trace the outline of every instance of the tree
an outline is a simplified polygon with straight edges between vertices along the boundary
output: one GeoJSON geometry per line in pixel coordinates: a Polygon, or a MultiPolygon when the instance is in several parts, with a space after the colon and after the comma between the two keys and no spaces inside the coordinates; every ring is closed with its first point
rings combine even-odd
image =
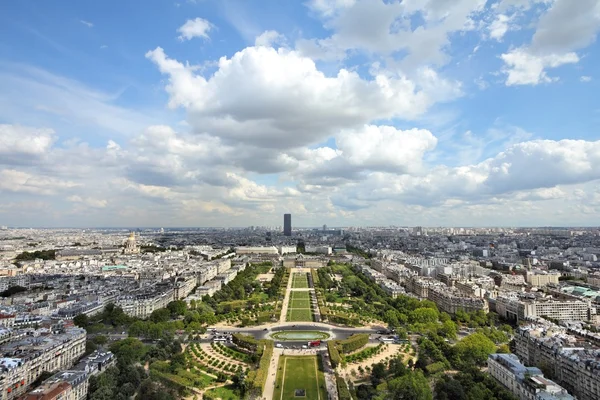
{"type": "Polygon", "coordinates": [[[120,366],[131,364],[139,361],[145,355],[147,351],[147,347],[139,340],[135,338],[128,338],[121,340],[114,343],[110,346],[110,351],[114,353],[118,361],[120,366]]]}
{"type": "Polygon", "coordinates": [[[437,400],[468,400],[464,389],[461,383],[447,376],[446,379],[442,379],[438,381],[435,387],[436,397],[437,400]]]}
{"type": "Polygon", "coordinates": [[[455,365],[459,367],[471,365],[477,365],[481,366],[485,364],[489,355],[493,353],[496,349],[495,343],[481,333],[475,333],[464,338],[457,343],[454,348],[455,356],[455,365]]]}
{"type": "Polygon", "coordinates": [[[439,313],[436,309],[428,308],[418,308],[411,313],[411,321],[414,323],[435,323],[438,321],[439,313]]]}
{"type": "Polygon", "coordinates": [[[376,387],[379,385],[386,376],[386,369],[384,364],[380,362],[381,363],[378,363],[374,364],[371,372],[371,381],[373,386],[376,387]]]}
{"type": "Polygon", "coordinates": [[[186,358],[184,354],[185,353],[178,353],[171,356],[171,370],[174,374],[179,368],[185,368],[186,366],[186,358]]]}
{"type": "Polygon", "coordinates": [[[187,305],[185,301],[181,300],[171,301],[167,306],[167,308],[171,313],[171,315],[176,316],[183,315],[186,313],[187,309],[187,305]]]}
{"type": "Polygon", "coordinates": [[[390,398],[396,400],[433,400],[433,396],[427,380],[424,376],[421,371],[416,371],[394,379],[389,382],[388,386],[390,393],[390,398]]]}
{"type": "Polygon", "coordinates": [[[438,329],[438,333],[442,336],[443,336],[449,339],[455,339],[457,336],[457,327],[456,323],[451,320],[447,320],[442,323],[442,327],[438,329]]]}
{"type": "Polygon", "coordinates": [[[102,335],[97,335],[92,339],[95,344],[100,346],[105,344],[108,342],[108,338],[106,336],[102,335]]]}
{"type": "Polygon", "coordinates": [[[242,397],[243,398],[246,392],[247,388],[245,377],[243,373],[238,373],[232,377],[233,386],[240,392],[240,397],[242,397]]]}
{"type": "Polygon", "coordinates": [[[151,314],[149,319],[153,322],[158,323],[162,322],[166,322],[170,320],[170,315],[171,315],[169,310],[164,308],[154,310],[151,314]]]}
{"type": "Polygon", "coordinates": [[[88,327],[89,323],[89,317],[85,314],[79,314],[73,318],[73,323],[77,326],[85,329],[86,328],[88,327]]]}

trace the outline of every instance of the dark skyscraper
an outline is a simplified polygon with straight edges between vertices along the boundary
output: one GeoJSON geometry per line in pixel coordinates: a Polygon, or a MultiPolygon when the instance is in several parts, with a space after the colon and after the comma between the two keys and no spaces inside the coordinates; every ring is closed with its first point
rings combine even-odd
{"type": "Polygon", "coordinates": [[[291,236],[292,234],[292,229],[291,214],[284,214],[284,225],[283,232],[285,236],[291,236]]]}

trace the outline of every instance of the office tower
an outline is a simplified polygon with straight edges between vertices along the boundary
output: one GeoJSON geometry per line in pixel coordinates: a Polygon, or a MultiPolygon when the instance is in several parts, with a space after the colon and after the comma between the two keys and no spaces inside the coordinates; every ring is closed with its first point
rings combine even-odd
{"type": "Polygon", "coordinates": [[[291,236],[292,234],[292,229],[291,214],[284,214],[284,227],[283,232],[285,236],[291,236]]]}

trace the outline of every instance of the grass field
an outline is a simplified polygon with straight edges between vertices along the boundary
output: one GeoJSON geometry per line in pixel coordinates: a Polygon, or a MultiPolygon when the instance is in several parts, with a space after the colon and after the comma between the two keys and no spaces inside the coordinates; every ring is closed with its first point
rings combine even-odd
{"type": "Polygon", "coordinates": [[[287,320],[291,322],[311,322],[313,321],[312,314],[310,309],[292,309],[288,311],[287,320]]]}
{"type": "Polygon", "coordinates": [[[299,356],[295,357],[289,356],[280,356],[273,400],[286,400],[296,398],[296,390],[301,389],[305,390],[305,396],[300,398],[306,400],[327,400],[327,394],[323,372],[320,369],[318,361],[316,356],[299,356]]]}
{"type": "Polygon", "coordinates": [[[310,308],[310,295],[308,292],[300,291],[294,292],[293,290],[290,294],[290,299],[288,307],[287,316],[287,321],[294,322],[309,322],[313,321],[313,317],[312,312],[310,308]]]}
{"type": "Polygon", "coordinates": [[[294,273],[293,276],[292,288],[308,288],[308,281],[307,274],[305,273],[294,273]]]}
{"type": "Polygon", "coordinates": [[[271,338],[277,340],[285,341],[312,340],[324,340],[329,338],[330,336],[327,332],[315,331],[282,331],[271,334],[271,338]]]}
{"type": "Polygon", "coordinates": [[[240,397],[239,393],[234,391],[233,386],[228,385],[228,386],[221,387],[210,390],[205,393],[213,397],[210,398],[219,398],[222,400],[238,400],[240,397]]]}
{"type": "Polygon", "coordinates": [[[290,307],[293,308],[310,308],[310,300],[306,299],[296,299],[290,301],[290,307]]]}

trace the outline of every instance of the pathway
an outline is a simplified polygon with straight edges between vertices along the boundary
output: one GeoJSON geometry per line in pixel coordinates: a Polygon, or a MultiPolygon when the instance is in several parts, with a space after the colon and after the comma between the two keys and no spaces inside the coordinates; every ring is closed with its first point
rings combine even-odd
{"type": "Polygon", "coordinates": [[[282,353],[282,349],[275,348],[271,360],[269,367],[267,378],[263,392],[263,399],[273,399],[273,395],[275,387],[277,371],[279,359],[282,353]]]}
{"type": "Polygon", "coordinates": [[[279,321],[281,323],[285,323],[286,321],[287,310],[290,298],[290,294],[292,286],[294,274],[292,270],[289,275],[287,288],[286,291],[282,305],[280,318],[279,321]]]}

